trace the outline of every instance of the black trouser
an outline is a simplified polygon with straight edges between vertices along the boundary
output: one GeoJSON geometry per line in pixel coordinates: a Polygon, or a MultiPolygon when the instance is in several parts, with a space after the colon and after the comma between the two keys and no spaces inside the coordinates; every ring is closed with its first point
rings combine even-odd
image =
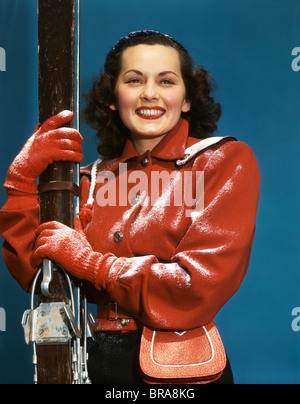
{"type": "MultiPolygon", "coordinates": [[[[88,352],[89,356],[88,365],[89,376],[93,384],[142,384],[143,382],[140,374],[139,361],[139,353],[141,334],[141,330],[126,333],[116,332],[101,332],[96,334],[96,341],[92,342],[88,341],[88,352]]],[[[227,365],[221,378],[212,384],[233,384],[233,377],[229,361],[227,359],[227,365]]]]}
{"type": "Polygon", "coordinates": [[[140,375],[139,364],[139,351],[141,335],[141,330],[124,333],[118,332],[104,332],[96,333],[96,341],[92,342],[88,342],[88,368],[89,376],[93,384],[139,384],[143,382],[140,375]]]}

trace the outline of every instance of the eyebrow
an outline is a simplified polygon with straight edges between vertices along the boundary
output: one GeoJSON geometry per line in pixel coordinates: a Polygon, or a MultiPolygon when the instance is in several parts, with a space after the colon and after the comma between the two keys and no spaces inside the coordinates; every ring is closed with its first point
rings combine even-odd
{"type": "MultiPolygon", "coordinates": [[[[123,74],[125,75],[129,73],[134,73],[140,76],[144,75],[143,74],[142,72],[134,69],[131,69],[127,71],[123,74]]],[[[177,78],[178,76],[175,72],[171,71],[163,71],[158,74],[158,76],[164,76],[168,74],[172,74],[176,76],[177,78]]]]}

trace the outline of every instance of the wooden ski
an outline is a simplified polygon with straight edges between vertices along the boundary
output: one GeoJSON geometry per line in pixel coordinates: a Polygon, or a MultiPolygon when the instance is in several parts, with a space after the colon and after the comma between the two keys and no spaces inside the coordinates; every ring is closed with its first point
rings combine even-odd
{"type": "MultiPolygon", "coordinates": [[[[78,73],[76,68],[77,64],[77,53],[76,49],[78,38],[76,31],[78,28],[79,0],[38,0],[38,38],[39,54],[38,58],[39,68],[39,120],[41,124],[49,118],[66,109],[76,111],[76,100],[75,91],[78,73]]],[[[40,223],[56,220],[73,228],[74,214],[74,196],[78,188],[74,182],[76,174],[74,164],[69,162],[56,162],[48,167],[46,171],[42,174],[39,181],[40,199],[40,223]]],[[[72,357],[73,353],[71,340],[62,343],[58,338],[56,342],[36,344],[36,366],[37,372],[36,379],[37,384],[69,384],[73,383],[72,357]]],[[[69,286],[63,272],[56,268],[46,269],[51,263],[45,261],[42,274],[45,278],[38,280],[45,286],[39,289],[38,305],[59,302],[69,307],[71,303],[69,286]]],[[[72,128],[75,122],[71,122],[72,128]]]]}

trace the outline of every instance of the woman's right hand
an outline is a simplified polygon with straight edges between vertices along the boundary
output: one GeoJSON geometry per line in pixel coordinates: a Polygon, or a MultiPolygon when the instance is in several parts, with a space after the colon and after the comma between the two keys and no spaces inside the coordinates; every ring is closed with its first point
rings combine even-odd
{"type": "Polygon", "coordinates": [[[37,127],[34,133],[26,143],[21,151],[15,159],[9,169],[6,181],[4,185],[5,188],[33,194],[37,194],[37,186],[36,179],[44,172],[48,165],[56,161],[70,161],[78,164],[83,159],[82,150],[82,145],[83,139],[80,133],[74,129],[61,126],[69,122],[73,119],[73,113],[66,110],[49,119],[38,129],[37,127]]]}

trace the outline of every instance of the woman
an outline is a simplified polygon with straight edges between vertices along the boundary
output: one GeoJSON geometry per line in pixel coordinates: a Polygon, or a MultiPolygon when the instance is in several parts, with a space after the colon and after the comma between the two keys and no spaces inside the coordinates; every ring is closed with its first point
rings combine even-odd
{"type": "MultiPolygon", "coordinates": [[[[50,163],[56,160],[67,160],[78,162],[82,159],[81,136],[77,131],[60,127],[72,118],[72,113],[65,111],[45,123],[27,143],[10,168],[6,182],[8,199],[0,214],[1,232],[5,240],[3,254],[9,270],[25,290],[29,290],[32,279],[44,257],[56,262],[72,275],[87,282],[90,298],[99,307],[96,325],[97,341],[90,345],[89,374],[95,383],[141,383],[138,360],[139,344],[143,326],[165,331],[172,330],[182,331],[196,329],[211,322],[221,308],[238,289],[247,271],[255,227],[255,221],[259,190],[259,173],[256,159],[248,146],[231,138],[205,143],[199,141],[210,137],[217,128],[216,124],[221,114],[220,106],[213,99],[211,81],[207,72],[200,68],[194,71],[190,57],[184,47],[171,37],[154,31],[139,31],[122,38],[107,55],[103,73],[96,81],[87,98],[86,121],[98,131],[100,160],[82,169],[80,225],[77,219],[75,231],[55,221],[38,226],[38,205],[36,179],[50,163]]],[[[219,382],[233,383],[229,362],[219,382]]]]}

